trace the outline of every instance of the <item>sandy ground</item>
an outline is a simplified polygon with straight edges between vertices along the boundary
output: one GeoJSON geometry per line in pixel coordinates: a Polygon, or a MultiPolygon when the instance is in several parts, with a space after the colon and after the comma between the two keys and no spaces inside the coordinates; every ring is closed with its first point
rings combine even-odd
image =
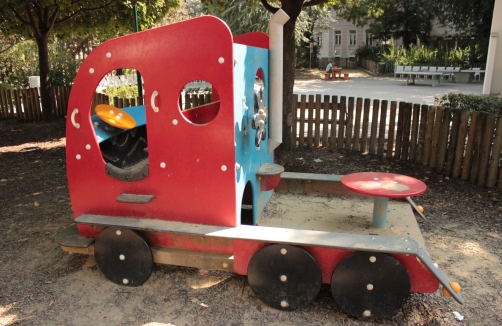
{"type": "Polygon", "coordinates": [[[345,315],[336,305],[331,295],[329,286],[323,286],[319,295],[309,306],[292,312],[278,311],[264,305],[253,293],[244,277],[228,273],[173,266],[155,266],[152,276],[143,286],[132,288],[117,286],[106,279],[98,269],[92,256],[72,255],[62,251],[54,241],[56,234],[73,223],[73,216],[67,190],[65,159],[64,121],[48,124],[22,124],[0,120],[0,325],[288,325],[360,325],[373,324],[398,325],[502,325],[502,229],[502,195],[499,191],[486,189],[458,180],[449,180],[420,166],[395,163],[369,156],[324,150],[299,150],[277,157],[288,171],[344,174],[355,171],[386,171],[411,175],[424,181],[430,187],[425,194],[416,198],[416,202],[425,207],[427,220],[417,219],[432,257],[449,277],[462,285],[465,304],[461,305],[437,292],[433,294],[413,294],[400,312],[390,319],[370,323],[356,320],[345,315]],[[456,310],[466,318],[460,322],[452,314],[456,310]]]}

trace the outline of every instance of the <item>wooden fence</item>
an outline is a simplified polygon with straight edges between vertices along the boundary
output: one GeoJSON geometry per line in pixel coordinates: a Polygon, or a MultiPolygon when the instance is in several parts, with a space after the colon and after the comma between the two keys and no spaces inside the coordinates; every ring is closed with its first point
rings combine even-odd
{"type": "Polygon", "coordinates": [[[292,105],[293,111],[298,114],[292,114],[292,143],[300,146],[328,147],[369,153],[384,158],[420,163],[433,169],[438,173],[444,173],[446,177],[460,178],[481,186],[502,188],[502,171],[500,163],[502,144],[502,117],[482,112],[472,112],[434,106],[382,100],[374,100],[350,97],[312,95],[299,97],[295,93],[292,105]]]}
{"type": "MultiPolygon", "coordinates": [[[[468,180],[481,186],[502,188],[502,168],[500,163],[502,147],[502,117],[482,112],[472,112],[441,107],[383,100],[374,100],[341,96],[303,95],[299,96],[295,94],[293,100],[292,126],[292,143],[302,146],[328,147],[369,153],[384,158],[420,163],[448,176],[468,180]]],[[[8,91],[0,90],[0,118],[16,118],[21,121],[38,121],[43,118],[37,89],[8,91]]],[[[65,117],[67,110],[70,87],[55,87],[50,91],[56,116],[65,117]]],[[[185,94],[184,98],[180,97],[180,106],[184,109],[210,102],[210,96],[185,94]]],[[[114,98],[112,103],[118,108],[142,104],[142,99],[124,99],[114,98]]],[[[103,103],[111,103],[107,95],[95,94],[93,106],[103,103]]]]}
{"type": "MultiPolygon", "coordinates": [[[[0,90],[0,119],[15,118],[22,122],[42,121],[42,108],[38,89],[34,88],[19,90],[0,90]]],[[[70,91],[72,87],[62,86],[51,88],[51,97],[52,105],[56,118],[62,118],[66,116],[70,91]]],[[[95,93],[92,104],[92,108],[99,104],[111,104],[119,108],[134,106],[143,104],[143,98],[139,97],[135,98],[124,98],[112,97],[111,103],[108,95],[100,93],[95,93]]],[[[183,97],[180,96],[179,104],[182,109],[188,109],[211,101],[211,93],[201,94],[193,94],[185,93],[183,97]]]]}

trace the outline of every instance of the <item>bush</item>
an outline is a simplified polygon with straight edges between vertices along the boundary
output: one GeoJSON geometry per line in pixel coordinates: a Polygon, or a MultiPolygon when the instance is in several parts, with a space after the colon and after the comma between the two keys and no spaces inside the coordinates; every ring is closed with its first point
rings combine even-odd
{"type": "Polygon", "coordinates": [[[492,113],[497,114],[502,114],[502,101],[499,97],[493,96],[472,95],[468,94],[456,93],[450,93],[437,96],[435,96],[435,104],[456,109],[466,110],[473,111],[480,111],[492,113]]]}
{"type": "Polygon", "coordinates": [[[111,86],[106,88],[103,92],[109,96],[111,98],[115,97],[122,98],[137,98],[138,96],[138,87],[135,85],[123,85],[119,86],[111,86]]]}

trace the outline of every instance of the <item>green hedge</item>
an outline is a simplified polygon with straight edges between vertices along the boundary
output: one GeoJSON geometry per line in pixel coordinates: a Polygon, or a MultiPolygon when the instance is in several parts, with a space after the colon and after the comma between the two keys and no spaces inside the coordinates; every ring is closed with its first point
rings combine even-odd
{"type": "Polygon", "coordinates": [[[502,101],[500,97],[492,96],[476,95],[457,93],[442,94],[444,95],[435,96],[435,104],[455,109],[459,109],[473,111],[481,111],[498,114],[502,114],[502,101]]]}

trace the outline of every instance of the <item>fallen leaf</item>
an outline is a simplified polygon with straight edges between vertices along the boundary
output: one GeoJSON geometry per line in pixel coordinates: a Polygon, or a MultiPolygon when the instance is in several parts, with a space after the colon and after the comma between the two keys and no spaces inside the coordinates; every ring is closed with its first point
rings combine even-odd
{"type": "Polygon", "coordinates": [[[35,200],[34,205],[35,207],[39,207],[41,205],[36,201],[35,200]]]}

